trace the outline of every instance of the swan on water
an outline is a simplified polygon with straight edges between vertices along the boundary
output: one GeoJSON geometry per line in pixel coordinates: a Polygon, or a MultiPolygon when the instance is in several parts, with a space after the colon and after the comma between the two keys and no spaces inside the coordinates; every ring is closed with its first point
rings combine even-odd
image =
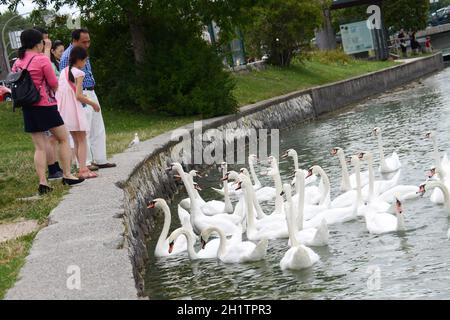
{"type": "Polygon", "coordinates": [[[376,138],[377,136],[378,143],[378,147],[380,155],[380,159],[381,163],[379,171],[382,173],[390,173],[395,172],[400,169],[402,165],[399,158],[398,154],[394,151],[391,156],[387,157],[385,157],[384,150],[381,128],[377,127],[373,129],[373,133],[376,138]]]}

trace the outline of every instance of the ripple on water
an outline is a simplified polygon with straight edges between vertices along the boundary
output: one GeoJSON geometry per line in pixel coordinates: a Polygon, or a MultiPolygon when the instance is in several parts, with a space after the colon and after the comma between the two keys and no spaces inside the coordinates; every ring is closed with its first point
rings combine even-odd
{"type": "MultiPolygon", "coordinates": [[[[170,258],[152,259],[147,267],[146,292],[153,299],[362,299],[450,299],[449,241],[446,236],[450,219],[442,206],[435,206],[426,198],[409,201],[404,204],[407,232],[378,236],[368,234],[363,220],[330,227],[330,247],[313,249],[321,256],[320,262],[310,269],[298,272],[280,271],[279,262],[288,248],[286,240],[271,241],[265,261],[240,265],[227,265],[215,260],[191,262],[186,254],[170,258]],[[374,288],[367,285],[374,267],[379,269],[380,287],[374,288]]],[[[425,172],[433,163],[431,144],[423,139],[427,130],[437,130],[439,137],[441,150],[449,152],[450,144],[450,68],[419,83],[383,95],[337,113],[325,116],[319,120],[281,132],[282,149],[295,148],[298,152],[301,167],[306,168],[314,164],[319,164],[327,169],[333,186],[340,186],[340,168],[337,160],[329,156],[329,150],[334,147],[343,147],[349,154],[372,149],[378,159],[377,144],[371,133],[375,125],[382,128],[387,152],[397,151],[403,163],[401,183],[418,185],[426,180],[425,172]]],[[[292,174],[292,163],[288,160],[280,160],[280,169],[283,179],[292,174]]],[[[216,186],[220,174],[213,171],[202,183],[202,187],[216,186]]],[[[202,195],[207,199],[214,199],[216,195],[206,189],[202,195]]],[[[266,203],[263,208],[267,212],[273,211],[273,203],[266,203]]],[[[263,184],[272,184],[269,177],[259,176],[263,184]]],[[[340,191],[333,187],[332,196],[337,195],[340,191]]],[[[185,198],[186,194],[179,194],[178,200],[185,198]]],[[[230,166],[231,171],[241,166],[230,166]]],[[[261,169],[257,168],[258,175],[261,169]]]]}

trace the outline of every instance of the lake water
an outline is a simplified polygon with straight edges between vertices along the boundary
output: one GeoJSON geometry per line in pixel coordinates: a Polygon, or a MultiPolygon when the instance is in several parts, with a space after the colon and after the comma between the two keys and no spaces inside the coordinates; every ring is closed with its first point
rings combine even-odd
{"type": "MultiPolygon", "coordinates": [[[[286,240],[270,241],[267,257],[264,261],[250,264],[227,265],[215,260],[191,262],[186,254],[166,259],[151,259],[147,267],[146,292],[151,299],[450,299],[450,241],[446,240],[450,220],[444,208],[430,203],[429,194],[424,198],[404,202],[405,220],[408,231],[403,234],[394,233],[377,236],[368,233],[363,218],[346,224],[330,226],[330,242],[328,247],[314,249],[322,259],[310,269],[297,272],[282,272],[278,264],[288,248],[286,240]]],[[[298,150],[300,166],[305,169],[315,164],[321,165],[329,175],[333,186],[333,197],[337,195],[340,182],[340,167],[337,159],[330,156],[330,148],[341,147],[349,154],[367,150],[373,151],[377,160],[376,141],[371,130],[376,126],[382,127],[386,152],[397,151],[403,164],[401,184],[420,185],[425,179],[425,172],[433,164],[432,143],[423,139],[428,130],[437,130],[442,151],[450,151],[450,68],[430,77],[430,78],[329,115],[316,121],[300,125],[295,128],[281,132],[281,151],[291,148],[298,150]]],[[[220,172],[211,171],[208,177],[197,181],[204,189],[219,185],[220,172]]],[[[280,168],[284,182],[293,172],[292,160],[280,160],[280,168]]],[[[216,195],[206,189],[201,194],[207,200],[213,199],[216,195]]],[[[274,185],[267,177],[260,177],[262,184],[274,185]]],[[[266,212],[271,212],[274,204],[263,205],[266,212]]],[[[151,242],[150,247],[152,257],[155,243],[151,242]]],[[[175,201],[184,198],[187,194],[180,194],[175,201]]]]}

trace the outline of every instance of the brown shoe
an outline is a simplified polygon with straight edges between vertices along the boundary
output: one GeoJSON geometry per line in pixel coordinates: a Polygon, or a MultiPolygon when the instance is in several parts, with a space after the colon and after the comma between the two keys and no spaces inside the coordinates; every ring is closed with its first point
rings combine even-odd
{"type": "Polygon", "coordinates": [[[102,169],[113,168],[117,166],[115,163],[108,163],[104,164],[92,164],[98,167],[100,169],[102,169]]]}
{"type": "Polygon", "coordinates": [[[96,165],[92,164],[86,167],[91,171],[98,171],[99,169],[100,168],[96,165]]]}

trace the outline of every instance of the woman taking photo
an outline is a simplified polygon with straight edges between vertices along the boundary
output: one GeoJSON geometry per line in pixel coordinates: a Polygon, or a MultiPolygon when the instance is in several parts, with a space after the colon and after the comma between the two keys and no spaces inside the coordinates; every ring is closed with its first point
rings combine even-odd
{"type": "Polygon", "coordinates": [[[38,190],[41,195],[52,191],[53,189],[49,187],[46,177],[46,169],[47,165],[46,156],[46,146],[47,140],[45,132],[49,130],[59,143],[59,158],[61,162],[63,171],[63,184],[74,185],[82,182],[85,179],[79,179],[72,175],[70,171],[70,165],[71,153],[68,140],[68,134],[57,108],[57,103],[54,94],[58,87],[58,80],[54,72],[49,58],[43,54],[44,42],[42,33],[33,29],[29,29],[22,32],[20,37],[22,46],[19,50],[17,59],[12,69],[14,73],[24,69],[27,69],[37,90],[40,94],[41,99],[36,103],[31,106],[22,107],[25,128],[25,132],[30,133],[35,147],[35,152],[34,161],[37,174],[39,178],[39,186],[38,190]]]}

